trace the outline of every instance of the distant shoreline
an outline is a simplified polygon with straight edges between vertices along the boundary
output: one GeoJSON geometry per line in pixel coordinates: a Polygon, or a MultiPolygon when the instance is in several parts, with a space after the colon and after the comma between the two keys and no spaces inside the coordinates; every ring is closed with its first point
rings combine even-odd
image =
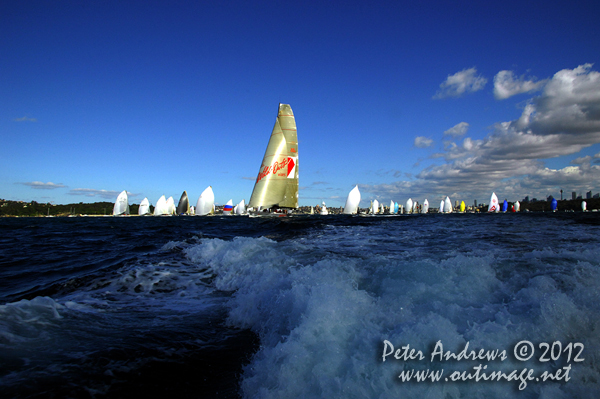
{"type": "MultiPolygon", "coordinates": [[[[114,204],[112,202],[80,203],[60,205],[55,205],[46,203],[15,201],[0,199],[0,217],[104,217],[112,216],[112,212],[114,204]]],[[[558,200],[557,212],[582,212],[581,205],[582,201],[586,201],[587,206],[587,210],[591,212],[600,210],[600,198],[591,198],[593,199],[558,200]]],[[[537,201],[535,202],[520,203],[520,212],[551,212],[550,201],[537,201]]],[[[482,204],[474,209],[471,205],[470,212],[481,213],[487,213],[487,204],[482,204]]],[[[130,204],[130,216],[138,216],[139,204],[130,204]]],[[[299,208],[299,214],[308,214],[310,210],[310,206],[303,206],[299,208]]],[[[341,207],[328,207],[329,213],[334,214],[340,213],[341,207]]],[[[437,213],[437,209],[431,207],[429,213],[437,213]]],[[[510,212],[513,202],[508,202],[508,212],[510,212]]],[[[361,208],[362,212],[368,208],[361,208]]],[[[220,208],[221,207],[217,207],[217,212],[220,208]]]]}

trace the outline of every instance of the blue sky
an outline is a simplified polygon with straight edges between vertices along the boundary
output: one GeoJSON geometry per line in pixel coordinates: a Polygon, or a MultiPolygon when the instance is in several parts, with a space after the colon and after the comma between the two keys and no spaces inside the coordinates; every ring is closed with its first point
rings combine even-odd
{"type": "Polygon", "coordinates": [[[205,188],[211,184],[218,204],[249,199],[280,102],[291,104],[297,121],[299,144],[300,206],[326,202],[328,206],[342,206],[349,191],[358,183],[365,207],[371,199],[403,203],[409,198],[434,204],[447,195],[456,200],[487,202],[492,192],[510,201],[566,193],[600,192],[600,50],[598,21],[600,1],[570,1],[338,2],[203,2],[25,1],[0,3],[0,199],[61,203],[114,201],[121,190],[129,191],[129,203],[138,203],[146,196],[153,205],[162,194],[176,198],[186,189],[193,204],[205,188]]]}

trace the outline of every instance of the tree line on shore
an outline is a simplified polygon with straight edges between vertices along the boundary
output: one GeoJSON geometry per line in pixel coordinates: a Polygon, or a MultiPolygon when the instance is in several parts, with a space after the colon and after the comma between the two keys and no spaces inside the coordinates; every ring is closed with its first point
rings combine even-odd
{"type": "MultiPolygon", "coordinates": [[[[39,203],[35,201],[28,202],[4,200],[0,199],[0,216],[58,216],[81,215],[112,215],[114,204],[113,202],[77,203],[60,205],[56,205],[48,203],[39,203]]],[[[138,214],[139,204],[130,204],[130,214],[138,214]]]]}

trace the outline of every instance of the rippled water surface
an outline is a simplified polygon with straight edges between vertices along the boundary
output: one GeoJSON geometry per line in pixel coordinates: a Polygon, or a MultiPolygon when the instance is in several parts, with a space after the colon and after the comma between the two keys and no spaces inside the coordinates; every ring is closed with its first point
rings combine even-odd
{"type": "Polygon", "coordinates": [[[596,213],[532,214],[466,214],[375,217],[315,216],[280,218],[217,217],[144,217],[0,218],[0,397],[81,397],[114,398],[143,395],[150,397],[362,397],[499,398],[503,397],[544,398],[600,398],[600,215],[596,213]],[[473,372],[480,363],[486,372],[534,370],[523,390],[517,377],[510,381],[452,381],[452,371],[473,372]],[[464,349],[507,350],[507,360],[430,360],[438,342],[447,350],[457,353],[464,349]],[[564,346],[579,343],[584,349],[578,363],[557,348],[547,362],[540,360],[540,342],[564,346]],[[385,340],[398,349],[407,345],[425,354],[425,360],[385,358],[385,340]],[[443,370],[441,381],[403,382],[399,375],[414,370],[443,370]],[[521,340],[535,344],[535,356],[526,361],[516,360],[513,349],[521,340]],[[542,381],[539,377],[570,366],[568,379],[542,381]]]}

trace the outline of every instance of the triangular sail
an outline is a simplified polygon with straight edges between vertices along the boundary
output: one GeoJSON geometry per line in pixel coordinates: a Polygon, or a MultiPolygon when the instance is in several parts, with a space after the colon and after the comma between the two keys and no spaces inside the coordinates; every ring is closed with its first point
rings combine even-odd
{"type": "Polygon", "coordinates": [[[177,207],[176,212],[179,215],[188,214],[190,213],[190,209],[188,196],[187,191],[184,191],[181,196],[177,207]]]}
{"type": "Polygon", "coordinates": [[[360,192],[359,191],[358,186],[355,186],[350,192],[347,198],[343,213],[346,214],[356,214],[361,198],[360,192]]]}
{"type": "Polygon", "coordinates": [[[115,202],[113,209],[113,214],[114,216],[123,215],[129,215],[129,209],[127,192],[126,191],[122,191],[118,196],[115,202]]]}
{"type": "Polygon", "coordinates": [[[150,204],[148,199],[146,198],[144,198],[141,202],[138,209],[138,214],[141,216],[145,215],[150,214],[150,204]]]}
{"type": "Polygon", "coordinates": [[[448,196],[447,196],[444,202],[444,213],[452,213],[453,209],[451,201],[448,196]]]}
{"type": "Polygon", "coordinates": [[[195,215],[207,215],[213,213],[214,199],[214,193],[211,186],[209,186],[202,192],[197,202],[195,211],[195,215]]]}
{"type": "Polygon", "coordinates": [[[488,212],[498,212],[499,208],[498,199],[495,193],[492,193],[490,200],[490,203],[488,207],[488,212]]]}
{"type": "Polygon", "coordinates": [[[172,215],[176,214],[176,208],[174,204],[174,200],[172,196],[171,196],[167,199],[166,204],[167,202],[167,214],[172,215]]]}
{"type": "Polygon", "coordinates": [[[162,195],[157,202],[154,210],[154,214],[155,216],[166,215],[168,214],[168,210],[167,201],[164,195],[162,195]]]}
{"type": "Polygon", "coordinates": [[[298,145],[296,123],[291,107],[287,104],[279,104],[278,114],[256,181],[248,206],[258,209],[259,207],[266,208],[274,207],[291,208],[298,208],[298,145]]]}

